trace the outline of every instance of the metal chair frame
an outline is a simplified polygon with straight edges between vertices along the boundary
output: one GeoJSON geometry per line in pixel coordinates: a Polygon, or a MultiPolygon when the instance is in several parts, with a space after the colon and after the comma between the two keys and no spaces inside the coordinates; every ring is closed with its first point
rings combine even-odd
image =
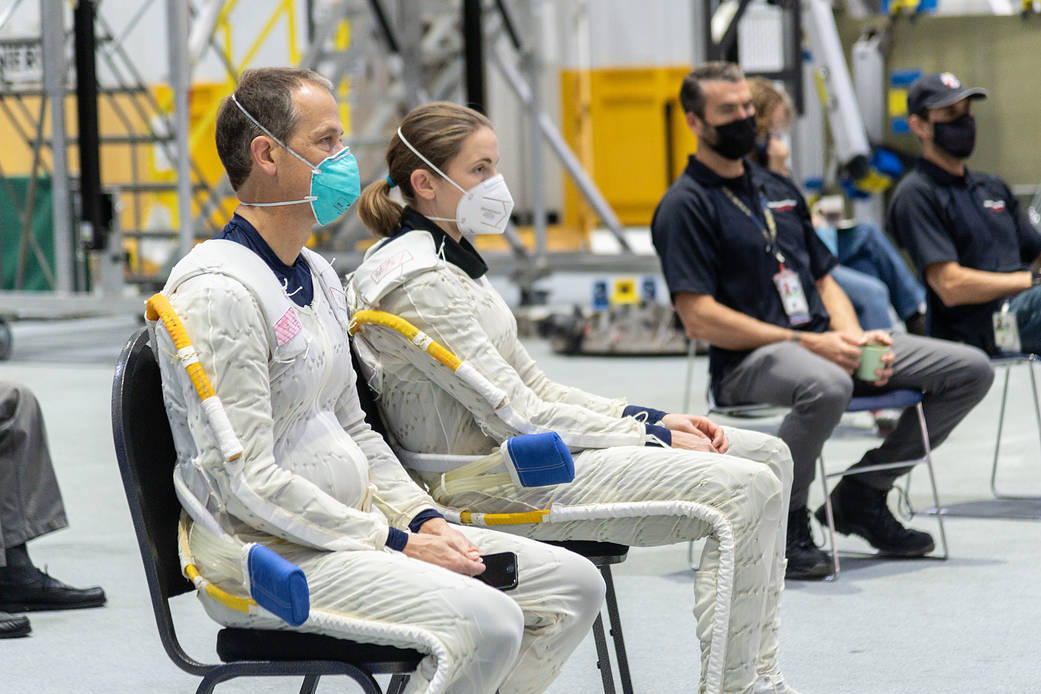
{"type": "MultiPolygon", "coordinates": [[[[546,541],[546,544],[555,545],[584,556],[598,568],[606,584],[605,600],[608,616],[611,635],[617,660],[621,688],[623,694],[633,694],[632,682],[611,569],[611,565],[624,562],[627,558],[628,546],[607,542],[570,540],[568,541],[546,541]]],[[[602,614],[598,614],[593,626],[593,634],[601,677],[605,694],[615,694],[616,690],[612,672],[610,652],[607,643],[602,614]]]]}
{"type": "MultiPolygon", "coordinates": [[[[941,508],[940,504],[932,458],[927,426],[921,401],[922,397],[919,391],[896,390],[884,395],[907,392],[916,394],[917,400],[914,405],[918,419],[924,450],[924,457],[910,461],[902,461],[852,468],[839,472],[827,473],[825,469],[823,455],[818,457],[818,476],[820,477],[825,500],[825,506],[830,545],[834,571],[831,580],[838,577],[840,570],[838,551],[835,539],[835,530],[834,517],[827,480],[831,478],[850,476],[883,470],[899,469],[917,465],[924,462],[928,471],[933,499],[936,508],[941,508]]],[[[940,560],[946,560],[949,556],[949,552],[944,523],[943,513],[935,514],[938,526],[942,550],[941,554],[929,557],[940,560]]],[[[854,412],[875,409],[872,401],[876,398],[853,398],[846,412],[854,412]]],[[[915,513],[908,500],[907,504],[912,516],[915,513]]]]}
{"type": "Polygon", "coordinates": [[[997,486],[997,478],[1000,450],[1004,419],[1006,409],[1011,367],[1021,364],[1026,364],[1030,377],[1032,397],[1039,440],[1041,444],[1041,403],[1038,398],[1038,388],[1033,366],[1034,362],[1041,361],[1041,357],[1034,354],[1011,354],[992,358],[991,363],[995,368],[1003,368],[1005,373],[1003,382],[1001,402],[999,409],[998,423],[990,481],[990,487],[994,498],[1002,500],[1041,500],[1041,496],[1007,494],[1000,491],[997,486]]]}
{"type": "MultiPolygon", "coordinates": [[[[163,402],[158,365],[148,344],[144,327],[132,335],[121,353],[114,375],[111,408],[116,455],[138,542],[160,639],[167,654],[178,668],[202,678],[196,694],[208,694],[221,682],[244,676],[303,676],[300,694],[314,694],[321,676],[344,675],[355,681],[366,694],[383,694],[373,674],[392,674],[387,694],[400,694],[423,654],[418,651],[379,646],[312,634],[299,634],[336,650],[338,660],[291,660],[255,659],[213,664],[199,662],[187,654],[179,643],[169,605],[171,597],[195,590],[194,585],[181,575],[176,549],[176,522],[180,507],[173,488],[172,472],[176,456],[163,402]],[[364,649],[365,656],[360,656],[356,649],[364,649]]],[[[263,630],[247,630],[261,636],[263,630]]],[[[277,632],[283,639],[286,632],[277,632]]]]}

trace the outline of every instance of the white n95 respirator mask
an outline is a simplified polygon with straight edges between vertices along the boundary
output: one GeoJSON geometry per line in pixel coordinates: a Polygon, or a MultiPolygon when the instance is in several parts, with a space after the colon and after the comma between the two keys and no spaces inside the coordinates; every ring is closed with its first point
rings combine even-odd
{"type": "Polygon", "coordinates": [[[465,234],[501,234],[505,232],[514,206],[514,202],[504,178],[500,173],[467,190],[450,178],[407,141],[399,126],[397,133],[402,142],[425,163],[437,173],[463,193],[457,205],[455,218],[428,217],[430,220],[455,222],[461,232],[465,234]]]}

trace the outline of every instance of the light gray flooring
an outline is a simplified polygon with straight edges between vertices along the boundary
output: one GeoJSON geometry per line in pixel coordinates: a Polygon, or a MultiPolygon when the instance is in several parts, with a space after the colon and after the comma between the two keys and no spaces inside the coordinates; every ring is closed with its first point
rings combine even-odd
{"type": "MultiPolygon", "coordinates": [[[[946,523],[953,556],[948,562],[847,559],[840,580],[830,583],[789,583],[783,606],[782,663],[789,681],[804,694],[948,692],[967,693],[1041,692],[1041,522],[951,519],[946,523]]],[[[137,326],[133,320],[99,319],[74,323],[16,324],[13,360],[0,363],[0,378],[21,380],[35,389],[47,418],[52,449],[72,527],[29,544],[33,559],[65,581],[78,585],[101,584],[110,596],[106,608],[72,612],[34,613],[31,638],[0,641],[0,692],[63,693],[192,692],[198,681],[172,666],[158,642],[136,546],[114,458],[109,415],[112,368],[124,338],[137,326]]],[[[635,686],[640,693],[696,691],[698,650],[691,612],[692,590],[685,545],[661,548],[632,550],[628,561],[615,569],[616,581],[635,686]]],[[[686,359],[565,358],[552,354],[543,342],[532,341],[529,350],[551,377],[606,394],[625,394],[633,402],[671,410],[681,407],[686,359]]],[[[986,498],[1000,383],[936,453],[940,488],[947,503],[986,498]]],[[[1002,464],[1005,486],[1021,493],[1041,493],[1041,460],[1025,368],[1013,372],[1002,464]]],[[[174,602],[184,644],[192,655],[212,662],[214,628],[190,595],[174,602]]],[[[824,451],[831,468],[848,464],[875,442],[866,415],[848,417],[824,451]]],[[[556,694],[595,694],[600,688],[591,639],[586,640],[550,691],[556,694]]],[[[219,692],[294,692],[295,682],[251,680],[221,684],[219,692]]],[[[911,498],[919,508],[929,502],[924,472],[915,474],[911,498]]],[[[696,411],[702,406],[706,365],[700,357],[695,368],[696,411]]],[[[353,691],[342,682],[328,681],[318,691],[353,691]]],[[[867,546],[844,537],[839,547],[860,551],[867,546]]],[[[912,524],[934,532],[933,520],[917,516],[912,524]]]]}

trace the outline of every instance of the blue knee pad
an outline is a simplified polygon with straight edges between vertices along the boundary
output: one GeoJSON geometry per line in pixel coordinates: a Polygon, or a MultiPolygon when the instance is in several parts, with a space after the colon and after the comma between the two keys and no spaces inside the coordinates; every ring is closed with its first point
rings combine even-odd
{"type": "Polygon", "coordinates": [[[571,482],[575,477],[574,462],[569,450],[556,432],[522,435],[507,439],[501,446],[505,468],[516,485],[524,487],[547,486],[571,482]]]}
{"type": "Polygon", "coordinates": [[[259,544],[254,544],[250,547],[247,559],[251,594],[254,600],[262,607],[281,618],[293,626],[300,626],[309,616],[309,591],[306,578],[302,570],[273,551],[259,544]]]}

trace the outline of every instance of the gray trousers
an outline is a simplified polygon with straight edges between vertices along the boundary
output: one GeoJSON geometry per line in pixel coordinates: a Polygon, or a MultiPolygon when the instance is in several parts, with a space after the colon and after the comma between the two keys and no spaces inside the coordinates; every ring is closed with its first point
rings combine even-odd
{"type": "Polygon", "coordinates": [[[27,387],[13,382],[0,381],[0,567],[6,566],[5,548],[19,545],[27,541],[68,525],[62,500],[49,453],[42,413],[35,397],[27,387]]]}
{"type": "MultiPolygon", "coordinates": [[[[792,408],[781,424],[778,435],[790,448],[794,462],[794,476],[790,508],[796,510],[806,506],[810,486],[815,476],[816,460],[853,396],[879,393],[878,389],[856,380],[835,364],[794,343],[782,341],[756,349],[725,377],[719,386],[720,404],[768,403],[792,408]]],[[[894,373],[886,389],[916,389],[924,392],[923,407],[932,447],[941,444],[953,429],[986,394],[993,379],[993,370],[985,353],[975,347],[907,334],[895,334],[893,348],[895,356],[894,373]]],[[[896,427],[877,448],[868,451],[853,467],[918,459],[924,454],[917,414],[909,407],[899,419],[896,427]]],[[[888,490],[909,467],[859,474],[856,479],[877,489],[888,490]]]]}

